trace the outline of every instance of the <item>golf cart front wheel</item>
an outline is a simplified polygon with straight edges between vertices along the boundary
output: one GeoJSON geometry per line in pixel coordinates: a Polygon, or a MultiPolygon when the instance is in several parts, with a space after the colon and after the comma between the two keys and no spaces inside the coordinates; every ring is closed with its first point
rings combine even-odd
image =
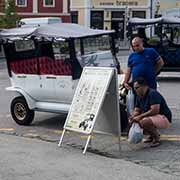
{"type": "Polygon", "coordinates": [[[21,97],[17,97],[14,99],[13,100],[11,104],[11,113],[14,120],[17,124],[22,125],[27,125],[31,124],[32,120],[33,122],[34,116],[34,111],[29,109],[28,105],[27,105],[26,101],[23,97],[19,96],[21,97]]]}

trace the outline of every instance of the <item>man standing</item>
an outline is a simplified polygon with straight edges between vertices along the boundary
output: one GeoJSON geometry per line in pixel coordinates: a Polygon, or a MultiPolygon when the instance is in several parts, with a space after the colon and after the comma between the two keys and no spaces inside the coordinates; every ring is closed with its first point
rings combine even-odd
{"type": "Polygon", "coordinates": [[[143,45],[142,39],[138,37],[135,37],[132,41],[132,47],[134,51],[134,52],[131,53],[128,60],[128,66],[127,71],[125,74],[124,83],[123,83],[126,88],[129,89],[130,89],[130,87],[128,83],[132,73],[132,81],[136,78],[142,76],[140,77],[144,77],[147,82],[149,87],[155,89],[156,89],[157,85],[156,84],[156,76],[159,71],[164,64],[163,60],[162,59],[158,53],[152,48],[144,48],[143,45]]]}
{"type": "Polygon", "coordinates": [[[135,78],[133,86],[137,96],[134,110],[132,114],[133,115],[129,117],[129,121],[130,123],[134,122],[138,122],[141,127],[143,128],[144,132],[148,133],[150,136],[143,142],[146,143],[151,143],[151,147],[155,147],[159,145],[160,145],[160,135],[157,129],[165,129],[169,127],[170,125],[171,120],[172,116],[171,112],[165,100],[161,94],[157,91],[153,89],[149,88],[144,78],[140,77],[136,79],[135,78]]]}

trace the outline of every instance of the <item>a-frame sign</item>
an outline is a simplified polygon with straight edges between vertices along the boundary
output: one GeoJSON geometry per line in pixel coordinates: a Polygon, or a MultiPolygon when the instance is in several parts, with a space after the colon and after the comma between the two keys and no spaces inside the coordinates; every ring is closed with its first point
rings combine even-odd
{"type": "Polygon", "coordinates": [[[120,137],[121,133],[120,129],[120,111],[119,106],[118,85],[118,81],[117,72],[115,68],[103,67],[84,67],[83,71],[76,90],[64,127],[64,129],[59,142],[58,146],[62,145],[62,141],[66,130],[70,131],[74,131],[88,135],[87,141],[83,152],[84,155],[86,151],[93,132],[93,131],[106,133],[116,135],[118,135],[119,139],[119,149],[120,147],[120,137]]]}

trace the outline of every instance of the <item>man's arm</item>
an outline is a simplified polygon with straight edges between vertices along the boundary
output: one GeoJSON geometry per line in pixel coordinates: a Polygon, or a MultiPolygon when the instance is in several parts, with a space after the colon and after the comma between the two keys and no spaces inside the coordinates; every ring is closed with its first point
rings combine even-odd
{"type": "Polygon", "coordinates": [[[160,57],[159,60],[157,60],[155,67],[155,73],[158,74],[162,67],[163,67],[164,63],[163,59],[160,57]]]}
{"type": "Polygon", "coordinates": [[[151,105],[150,109],[146,112],[139,115],[133,118],[133,121],[139,122],[140,121],[144,118],[149,116],[153,116],[158,114],[160,110],[160,104],[153,104],[155,105],[151,105]]]}
{"type": "Polygon", "coordinates": [[[128,67],[126,72],[125,73],[124,82],[123,80],[123,85],[128,89],[130,89],[130,86],[128,84],[131,74],[131,69],[132,68],[128,67]]]}

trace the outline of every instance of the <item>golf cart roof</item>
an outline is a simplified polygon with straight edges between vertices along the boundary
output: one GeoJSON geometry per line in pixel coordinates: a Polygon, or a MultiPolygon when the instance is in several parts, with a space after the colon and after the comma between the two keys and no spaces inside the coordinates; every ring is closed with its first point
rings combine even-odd
{"type": "Polygon", "coordinates": [[[158,18],[145,19],[141,18],[131,18],[128,23],[133,26],[134,25],[140,25],[144,26],[154,24],[179,24],[180,26],[180,18],[176,17],[162,17],[158,18]]]}
{"type": "Polygon", "coordinates": [[[48,24],[44,26],[36,27],[24,27],[8,29],[4,29],[0,31],[0,35],[2,39],[27,38],[33,36],[41,38],[42,37],[47,39],[52,38],[59,39],[78,38],[79,38],[102,35],[113,33],[114,33],[114,31],[100,30],[98,30],[87,28],[77,24],[67,23],[60,23],[55,24],[48,24]]]}

